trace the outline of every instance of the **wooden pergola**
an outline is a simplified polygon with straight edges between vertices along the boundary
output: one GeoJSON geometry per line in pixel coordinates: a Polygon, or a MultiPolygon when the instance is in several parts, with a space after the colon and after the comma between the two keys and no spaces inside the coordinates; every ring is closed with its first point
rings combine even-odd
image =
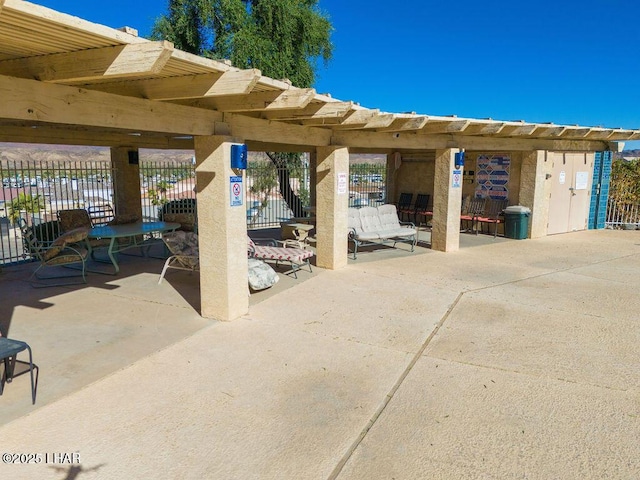
{"type": "Polygon", "coordinates": [[[247,311],[246,278],[245,212],[231,208],[219,192],[228,191],[229,145],[240,142],[255,151],[310,151],[316,176],[318,223],[318,266],[337,269],[346,264],[346,200],[337,192],[336,178],[348,170],[348,152],[398,154],[435,151],[436,190],[433,197],[442,205],[434,212],[433,247],[444,251],[456,248],[460,194],[449,188],[454,154],[460,149],[534,152],[549,151],[600,151],[616,149],[618,141],[640,139],[638,130],[435,116],[412,113],[388,113],[333,98],[309,88],[297,88],[288,81],[264,77],[258,69],[238,69],[226,62],[203,58],[175,49],[170,42],[142,40],[132,28],[112,29],[21,0],[0,0],[0,142],[110,146],[120,176],[120,204],[135,204],[134,171],[127,166],[126,153],[140,148],[196,150],[199,215],[214,217],[230,227],[221,230],[199,219],[201,240],[219,246],[216,256],[204,252],[202,262],[203,315],[231,319],[247,311]],[[208,287],[223,292],[223,300],[211,302],[204,299],[208,287]]]}

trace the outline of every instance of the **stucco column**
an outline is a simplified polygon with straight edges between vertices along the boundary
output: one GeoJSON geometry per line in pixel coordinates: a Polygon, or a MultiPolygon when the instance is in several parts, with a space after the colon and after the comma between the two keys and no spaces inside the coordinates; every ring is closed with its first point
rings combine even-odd
{"type": "Polygon", "coordinates": [[[460,150],[456,149],[448,149],[444,150],[436,150],[433,202],[434,206],[432,224],[431,249],[444,252],[458,251],[459,247],[460,223],[460,213],[462,201],[461,179],[458,187],[453,186],[453,175],[455,167],[455,154],[460,150]]]}
{"type": "Polygon", "coordinates": [[[537,238],[546,236],[549,219],[549,211],[551,187],[552,162],[547,160],[546,151],[538,150],[539,151],[524,152],[522,162],[520,184],[519,204],[527,207],[531,209],[531,215],[529,221],[529,238],[537,238]]]}
{"type": "Polygon", "coordinates": [[[195,137],[196,173],[198,212],[198,236],[199,242],[201,313],[203,317],[227,321],[235,319],[247,313],[249,305],[248,290],[247,236],[246,221],[246,195],[243,190],[243,205],[231,206],[231,177],[242,177],[243,189],[246,185],[246,176],[244,171],[231,169],[230,162],[231,145],[234,139],[222,136],[210,136],[208,137],[195,137]]]}
{"type": "Polygon", "coordinates": [[[316,206],[317,192],[316,188],[317,182],[317,155],[315,151],[311,151],[309,154],[309,179],[310,183],[309,188],[310,188],[309,197],[311,206],[316,206]]]}
{"type": "Polygon", "coordinates": [[[140,182],[139,165],[138,149],[131,147],[113,147],[111,150],[111,158],[114,175],[114,183],[115,187],[114,196],[114,208],[116,213],[120,215],[137,215],[142,221],[142,212],[140,182]]]}
{"type": "Polygon", "coordinates": [[[329,269],[339,269],[347,266],[347,227],[349,172],[349,156],[348,149],[344,147],[320,147],[316,149],[317,157],[316,212],[317,222],[316,226],[317,250],[317,267],[329,269]]]}

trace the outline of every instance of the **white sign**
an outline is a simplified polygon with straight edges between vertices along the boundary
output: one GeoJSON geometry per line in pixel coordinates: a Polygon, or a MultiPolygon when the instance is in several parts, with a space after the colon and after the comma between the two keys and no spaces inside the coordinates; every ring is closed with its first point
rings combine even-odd
{"type": "Polygon", "coordinates": [[[462,171],[460,170],[455,170],[453,171],[452,182],[452,188],[461,188],[462,180],[462,171]]]}
{"type": "Polygon", "coordinates": [[[576,178],[575,189],[578,190],[586,190],[588,185],[589,172],[577,172],[576,174],[576,178]]]}
{"type": "Polygon", "coordinates": [[[348,188],[347,173],[338,173],[337,176],[337,194],[339,195],[343,195],[347,194],[348,188]]]}
{"type": "Polygon", "coordinates": [[[559,175],[559,184],[564,185],[566,180],[566,175],[565,171],[561,171],[559,175]]]}
{"type": "Polygon", "coordinates": [[[230,176],[230,206],[243,206],[243,195],[242,176],[230,176]]]}

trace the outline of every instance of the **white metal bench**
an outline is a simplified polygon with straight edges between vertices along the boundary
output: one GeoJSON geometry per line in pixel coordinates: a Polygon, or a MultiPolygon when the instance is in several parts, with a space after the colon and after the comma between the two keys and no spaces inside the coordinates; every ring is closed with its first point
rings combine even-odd
{"type": "Polygon", "coordinates": [[[417,242],[417,231],[414,224],[410,222],[400,222],[395,205],[387,204],[376,207],[349,208],[348,215],[349,239],[353,244],[353,259],[357,258],[358,247],[379,244],[385,244],[393,242],[393,247],[399,242],[410,243],[412,253],[417,242]]]}

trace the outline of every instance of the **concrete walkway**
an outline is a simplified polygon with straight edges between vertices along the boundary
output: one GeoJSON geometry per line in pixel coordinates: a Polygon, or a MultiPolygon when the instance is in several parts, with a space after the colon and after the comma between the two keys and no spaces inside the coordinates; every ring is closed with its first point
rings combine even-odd
{"type": "Polygon", "coordinates": [[[49,454],[49,465],[0,465],[1,478],[29,479],[417,479],[640,479],[640,295],[640,231],[590,231],[525,241],[501,241],[446,254],[428,251],[411,255],[400,252],[364,253],[342,271],[325,271],[252,307],[248,316],[230,323],[213,323],[174,344],[72,394],[0,427],[0,452],[49,454]],[[52,464],[52,453],[79,453],[80,464],[52,464]]]}

